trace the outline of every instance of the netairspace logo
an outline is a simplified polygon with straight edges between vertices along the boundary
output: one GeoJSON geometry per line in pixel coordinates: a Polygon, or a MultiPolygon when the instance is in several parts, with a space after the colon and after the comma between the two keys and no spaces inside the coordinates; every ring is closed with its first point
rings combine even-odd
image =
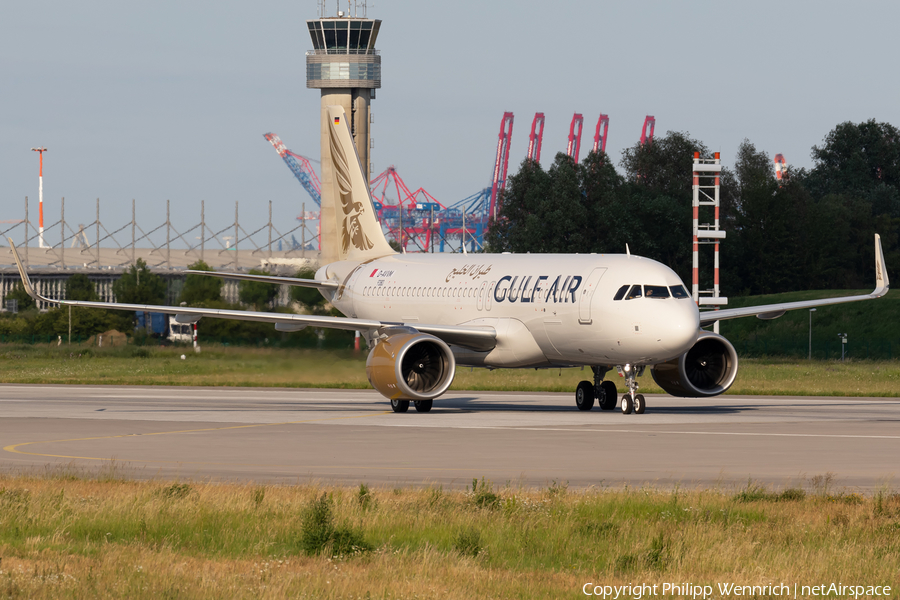
{"type": "Polygon", "coordinates": [[[714,592],[718,592],[715,598],[764,597],[778,597],[798,599],[825,597],[841,599],[852,599],[889,597],[893,588],[885,586],[845,585],[841,583],[810,585],[797,584],[741,585],[730,583],[719,583],[714,586],[689,583],[639,584],[619,585],[596,585],[590,581],[582,586],[582,592],[587,596],[594,596],[612,600],[640,600],[644,598],[660,596],[667,597],[690,598],[694,600],[706,600],[714,597],[714,592]]]}

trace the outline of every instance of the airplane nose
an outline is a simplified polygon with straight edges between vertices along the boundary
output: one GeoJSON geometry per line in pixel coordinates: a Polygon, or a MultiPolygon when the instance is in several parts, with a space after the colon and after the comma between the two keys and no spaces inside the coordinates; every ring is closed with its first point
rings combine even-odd
{"type": "Polygon", "coordinates": [[[693,346],[696,341],[699,330],[699,313],[692,301],[679,299],[677,303],[672,305],[672,311],[667,311],[659,340],[660,346],[668,353],[674,357],[685,353],[693,346]]]}

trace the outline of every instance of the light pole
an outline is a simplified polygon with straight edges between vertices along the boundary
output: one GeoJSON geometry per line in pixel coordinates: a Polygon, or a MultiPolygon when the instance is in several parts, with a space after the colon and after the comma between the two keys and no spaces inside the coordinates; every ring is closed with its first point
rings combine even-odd
{"type": "Polygon", "coordinates": [[[39,185],[39,248],[46,248],[43,235],[44,231],[43,216],[43,198],[42,173],[43,153],[48,150],[42,146],[38,148],[31,148],[31,150],[39,152],[40,156],[39,185]]]}
{"type": "Polygon", "coordinates": [[[816,311],[816,308],[811,308],[809,311],[809,354],[808,359],[811,360],[811,356],[812,334],[812,313],[816,311]]]}
{"type": "Polygon", "coordinates": [[[845,358],[845,351],[847,343],[847,339],[848,335],[847,333],[838,333],[838,335],[841,339],[841,361],[843,362],[845,358]]]}

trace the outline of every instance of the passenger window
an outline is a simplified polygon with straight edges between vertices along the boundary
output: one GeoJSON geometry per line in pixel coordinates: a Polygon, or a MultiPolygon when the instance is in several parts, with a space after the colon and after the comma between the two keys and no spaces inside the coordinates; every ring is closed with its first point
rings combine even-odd
{"type": "Polygon", "coordinates": [[[665,286],[656,286],[648,285],[644,287],[645,297],[650,298],[667,298],[670,296],[668,288],[665,286]]]}
{"type": "Polygon", "coordinates": [[[628,300],[642,297],[642,289],[640,285],[633,285],[627,296],[626,295],[626,300],[628,300]]]}
{"type": "Polygon", "coordinates": [[[623,299],[627,291],[628,291],[629,285],[623,285],[623,286],[619,288],[614,297],[614,301],[618,301],[623,299]]]}
{"type": "Polygon", "coordinates": [[[683,286],[679,285],[670,287],[672,297],[679,299],[684,298],[688,298],[690,297],[683,286]]]}

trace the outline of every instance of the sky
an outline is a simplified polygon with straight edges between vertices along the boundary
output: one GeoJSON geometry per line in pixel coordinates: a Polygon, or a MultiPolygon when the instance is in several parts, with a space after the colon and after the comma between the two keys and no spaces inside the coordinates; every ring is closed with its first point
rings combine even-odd
{"type": "MultiPolygon", "coordinates": [[[[810,167],[810,151],[840,122],[874,119],[900,126],[900,81],[894,70],[900,2],[878,0],[859,3],[803,0],[780,2],[543,1],[423,3],[378,0],[367,5],[368,17],[383,20],[377,45],[382,55],[382,86],[372,104],[375,173],[393,164],[412,190],[422,186],[445,205],[452,204],[489,186],[503,111],[515,112],[509,172],[515,172],[525,155],[534,112],[546,113],[542,156],[544,164],[565,147],[573,112],[585,115],[581,158],[590,147],[599,113],[610,115],[607,152],[618,165],[623,150],[638,141],[645,115],[656,116],[656,133],[686,131],[731,164],[744,137],[771,156],[781,152],[791,166],[810,167]]],[[[172,224],[182,231],[199,223],[201,199],[206,201],[206,220],[215,231],[234,221],[235,202],[239,202],[242,227],[249,232],[267,223],[268,201],[273,202],[273,222],[282,232],[292,228],[303,201],[309,211],[313,203],[262,134],[275,131],[294,152],[319,157],[319,91],[305,87],[305,52],[311,48],[304,20],[318,18],[316,0],[148,2],[33,0],[4,3],[0,28],[0,221],[24,218],[24,197],[31,198],[31,220],[37,216],[38,155],[29,148],[44,145],[44,224],[56,223],[64,196],[67,223],[92,223],[99,197],[103,225],[110,232],[131,221],[131,199],[137,200],[137,222],[145,231],[165,222],[166,200],[170,200],[172,224]]],[[[335,15],[338,2],[327,1],[326,16],[335,15]]]]}

